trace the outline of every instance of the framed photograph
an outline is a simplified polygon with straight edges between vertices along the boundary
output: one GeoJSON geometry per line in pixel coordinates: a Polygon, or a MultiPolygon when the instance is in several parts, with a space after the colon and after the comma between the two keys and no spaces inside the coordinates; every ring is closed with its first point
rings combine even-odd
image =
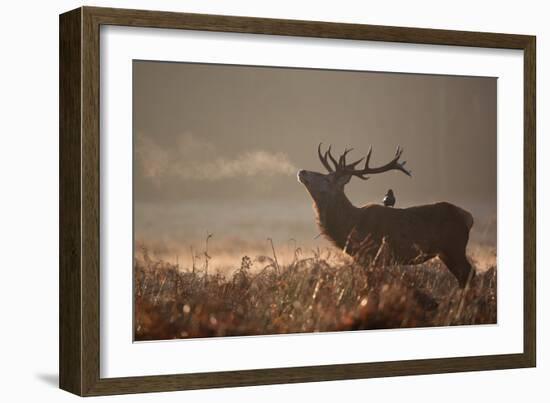
{"type": "Polygon", "coordinates": [[[82,396],[532,367],[536,364],[535,287],[535,36],[84,7],[60,15],[60,388],[82,396]]]}

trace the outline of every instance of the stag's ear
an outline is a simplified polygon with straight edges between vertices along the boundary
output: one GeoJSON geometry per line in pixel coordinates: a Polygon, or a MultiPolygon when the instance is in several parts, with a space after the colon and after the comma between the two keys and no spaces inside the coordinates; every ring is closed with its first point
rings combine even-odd
{"type": "Polygon", "coordinates": [[[344,187],[350,180],[351,179],[351,175],[343,174],[345,175],[339,175],[335,178],[336,184],[336,185],[340,187],[344,187]]]}

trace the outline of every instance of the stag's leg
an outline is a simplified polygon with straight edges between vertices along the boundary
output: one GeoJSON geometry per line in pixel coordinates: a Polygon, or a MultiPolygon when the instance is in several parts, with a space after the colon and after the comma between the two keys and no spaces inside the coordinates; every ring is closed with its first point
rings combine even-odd
{"type": "Polygon", "coordinates": [[[460,253],[449,253],[445,254],[439,254],[440,259],[444,262],[447,267],[456,278],[458,282],[460,288],[464,288],[475,274],[475,271],[470,264],[466,258],[465,254],[460,253]]]}

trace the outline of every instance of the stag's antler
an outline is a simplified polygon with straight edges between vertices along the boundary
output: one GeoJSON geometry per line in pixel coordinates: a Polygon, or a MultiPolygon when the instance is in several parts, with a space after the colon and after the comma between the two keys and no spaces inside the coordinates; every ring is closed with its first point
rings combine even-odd
{"type": "Polygon", "coordinates": [[[389,162],[382,166],[373,168],[369,167],[369,164],[372,153],[372,147],[370,147],[367,154],[364,168],[358,170],[354,168],[366,157],[364,157],[350,164],[346,164],[346,155],[354,149],[345,149],[343,154],[340,156],[338,161],[331,155],[331,145],[324,154],[321,151],[322,142],[318,147],[318,155],[324,167],[331,173],[345,174],[358,177],[364,180],[368,179],[368,174],[375,174],[393,170],[398,170],[411,177],[411,171],[405,168],[406,161],[400,162],[399,160],[403,152],[402,148],[398,145],[394,158],[389,162]],[[330,165],[328,159],[330,159],[334,165],[334,170],[330,165]]]}

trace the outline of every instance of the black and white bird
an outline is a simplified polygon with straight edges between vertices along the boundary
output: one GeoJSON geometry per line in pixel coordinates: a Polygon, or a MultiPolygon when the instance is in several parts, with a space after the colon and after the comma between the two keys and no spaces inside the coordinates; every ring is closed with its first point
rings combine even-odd
{"type": "Polygon", "coordinates": [[[384,206],[394,207],[396,200],[392,189],[389,189],[383,199],[383,202],[384,206]]]}

